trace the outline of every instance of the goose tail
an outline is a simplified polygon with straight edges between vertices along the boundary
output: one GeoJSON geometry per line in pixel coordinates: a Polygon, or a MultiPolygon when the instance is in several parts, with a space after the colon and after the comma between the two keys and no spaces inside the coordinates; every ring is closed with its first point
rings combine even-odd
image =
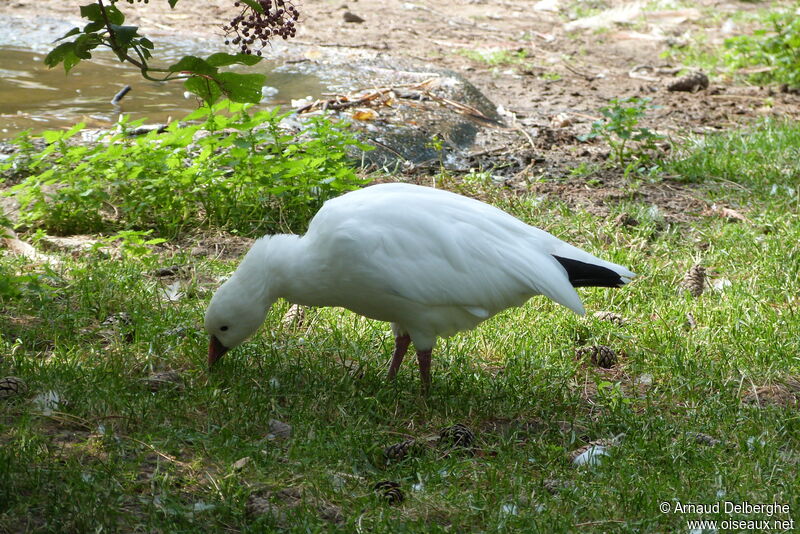
{"type": "Polygon", "coordinates": [[[635,274],[623,266],[602,260],[586,253],[585,261],[556,255],[552,255],[566,271],[570,284],[574,287],[620,287],[631,281],[635,274]]]}

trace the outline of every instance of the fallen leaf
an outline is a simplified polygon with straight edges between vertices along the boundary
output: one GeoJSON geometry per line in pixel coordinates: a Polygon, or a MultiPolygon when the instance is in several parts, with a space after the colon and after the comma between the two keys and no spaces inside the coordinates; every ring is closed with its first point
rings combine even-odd
{"type": "Polygon", "coordinates": [[[718,278],[710,280],[708,284],[713,290],[718,291],[722,291],[728,287],[732,286],[732,282],[726,278],[718,278]]]}
{"type": "Polygon", "coordinates": [[[192,512],[201,512],[213,509],[216,507],[215,505],[206,503],[201,500],[194,503],[192,507],[192,512]]]}
{"type": "Polygon", "coordinates": [[[252,460],[252,458],[248,456],[242,458],[238,460],[232,464],[232,467],[234,471],[240,471],[246,467],[252,460]]]}
{"type": "Polygon", "coordinates": [[[717,216],[734,221],[738,221],[749,222],[749,219],[741,213],[734,209],[714,204],[704,212],[704,215],[711,216],[717,216]]]}
{"type": "Polygon", "coordinates": [[[352,116],[355,120],[364,121],[370,121],[375,120],[378,116],[377,112],[373,110],[369,109],[359,109],[354,112],[352,116]]]}
{"type": "Polygon", "coordinates": [[[578,449],[582,451],[572,459],[572,463],[576,466],[588,466],[593,467],[600,464],[603,456],[609,456],[606,447],[599,445],[590,445],[584,450],[578,449]]]}
{"type": "Polygon", "coordinates": [[[502,505],[501,510],[502,515],[508,515],[515,516],[519,513],[517,504],[512,503],[506,503],[502,505]]]}
{"type": "Polygon", "coordinates": [[[181,288],[182,284],[180,280],[176,280],[176,281],[166,284],[158,290],[158,295],[164,300],[171,302],[177,302],[185,295],[181,288]]]}
{"type": "Polygon", "coordinates": [[[572,31],[578,29],[590,29],[595,30],[609,27],[615,24],[629,23],[641,16],[643,4],[640,2],[631,2],[608,9],[596,15],[580,18],[563,25],[566,31],[572,31]]]}
{"type": "Polygon", "coordinates": [[[572,125],[577,121],[574,117],[567,113],[560,113],[550,118],[550,126],[553,128],[564,128],[572,125]]]}
{"type": "Polygon", "coordinates": [[[365,19],[349,11],[345,11],[344,15],[343,13],[343,18],[345,22],[350,23],[361,23],[365,22],[365,19]]]}

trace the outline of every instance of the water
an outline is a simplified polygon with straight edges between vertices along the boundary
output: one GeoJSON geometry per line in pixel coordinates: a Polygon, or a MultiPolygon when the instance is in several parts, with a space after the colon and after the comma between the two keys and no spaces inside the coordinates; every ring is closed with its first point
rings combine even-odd
{"type": "MultiPolygon", "coordinates": [[[[144,80],[135,67],[122,63],[110,52],[93,50],[93,60],[82,62],[67,75],[61,66],[48,70],[43,63],[44,56],[55,46],[52,40],[84,22],[41,17],[34,20],[4,12],[0,6],[0,141],[24,130],[66,129],[81,121],[94,128],[107,128],[116,123],[121,112],[154,124],[182,118],[198,107],[194,97],[186,99],[181,81],[158,83],[144,80]],[[127,84],[132,90],[116,108],[109,101],[127,84]]],[[[432,89],[452,101],[462,102],[479,110],[488,117],[496,117],[495,106],[468,82],[454,73],[442,72],[428,65],[414,65],[382,54],[378,56],[356,54],[350,50],[296,48],[292,42],[271,43],[269,55],[287,62],[265,60],[252,67],[231,69],[241,72],[259,72],[267,75],[265,97],[260,106],[272,107],[305,97],[318,98],[327,92],[348,93],[357,89],[394,86],[407,87],[439,75],[443,76],[441,87],[432,89]]],[[[476,140],[478,126],[464,115],[432,102],[400,100],[392,104],[377,108],[379,119],[363,121],[351,117],[352,124],[366,142],[373,142],[377,149],[364,154],[364,163],[393,167],[401,162],[428,163],[441,156],[429,146],[431,135],[435,134],[465,153],[476,140]]],[[[154,39],[159,58],[151,63],[157,66],[171,65],[184,55],[206,56],[223,50],[220,39],[202,38],[185,39],[171,36],[154,39]]],[[[449,155],[444,164],[452,162],[449,155]]]]}
{"type": "MultiPolygon", "coordinates": [[[[162,123],[181,118],[197,108],[197,100],[192,96],[186,99],[181,81],[161,83],[144,80],[136,67],[121,63],[111,53],[95,53],[92,60],[82,62],[66,75],[62,66],[50,69],[43,64],[44,53],[15,46],[0,46],[0,138],[9,138],[26,129],[38,132],[43,130],[67,128],[78,122],[86,122],[88,127],[105,128],[114,124],[121,113],[129,114],[135,119],[144,118],[151,123],[162,123]],[[116,107],[109,102],[126,84],[133,88],[116,107]]],[[[327,89],[315,75],[276,71],[274,62],[263,61],[240,72],[261,72],[267,74],[265,97],[261,105],[267,107],[287,104],[293,99],[309,96],[316,98],[327,89]]],[[[153,61],[154,65],[170,64],[184,53],[176,49],[165,49],[159,61],[153,61]]]]}

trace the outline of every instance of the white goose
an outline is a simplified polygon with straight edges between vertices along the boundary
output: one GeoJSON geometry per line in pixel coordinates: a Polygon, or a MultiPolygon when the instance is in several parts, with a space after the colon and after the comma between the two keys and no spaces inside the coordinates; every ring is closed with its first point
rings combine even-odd
{"type": "Polygon", "coordinates": [[[431,353],[437,338],[472,328],[506,308],[521,305],[534,295],[545,295],[579,314],[586,313],[574,287],[589,286],[620,287],[636,275],[626,268],[598,258],[485,203],[443,190],[407,184],[381,184],[358,190],[326,202],[312,220],[306,235],[268,235],[256,241],[233,275],[215,293],[206,312],[205,327],[210,335],[209,366],[258,330],[272,304],[280,297],[299,305],[343,307],[370,318],[390,322],[396,340],[388,377],[394,378],[411,341],[416,347],[423,388],[429,388],[431,353]]]}

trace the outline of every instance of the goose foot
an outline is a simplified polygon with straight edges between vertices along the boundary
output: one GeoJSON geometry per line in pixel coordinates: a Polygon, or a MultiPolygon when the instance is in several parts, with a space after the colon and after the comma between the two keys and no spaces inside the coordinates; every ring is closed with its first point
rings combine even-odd
{"type": "Polygon", "coordinates": [[[410,336],[407,334],[402,335],[395,336],[395,348],[387,376],[389,380],[393,380],[395,378],[401,364],[410,344],[411,340],[410,336]]]}
{"type": "Polygon", "coordinates": [[[427,350],[417,350],[417,356],[420,372],[423,394],[427,395],[430,391],[431,385],[431,361],[432,349],[427,350]]]}

